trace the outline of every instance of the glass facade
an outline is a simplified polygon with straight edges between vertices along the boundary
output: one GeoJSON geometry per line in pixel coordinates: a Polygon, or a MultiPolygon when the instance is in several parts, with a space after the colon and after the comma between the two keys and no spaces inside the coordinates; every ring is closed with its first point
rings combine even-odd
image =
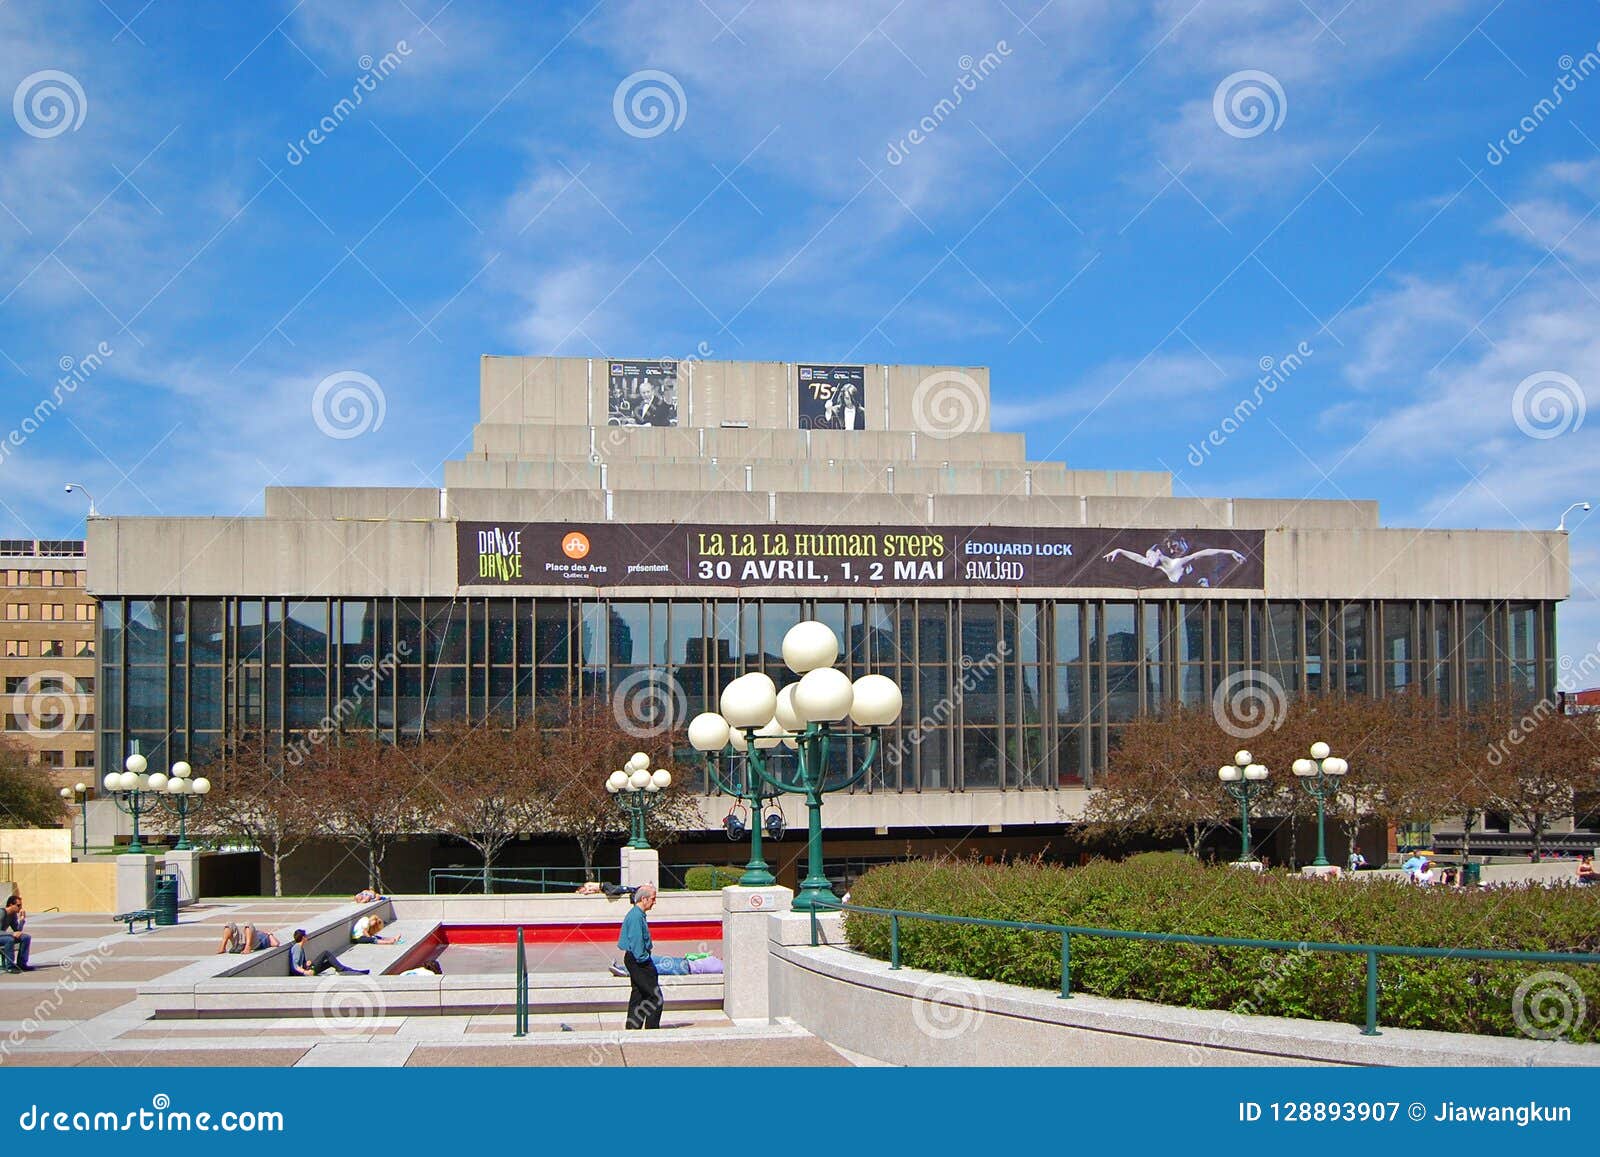
{"type": "Polygon", "coordinates": [[[367,729],[382,737],[417,732],[427,720],[530,718],[539,704],[579,693],[608,693],[641,672],[667,680],[680,721],[714,706],[716,691],[738,674],[760,669],[785,682],[780,643],[785,631],[806,616],[829,623],[843,642],[839,665],[853,677],[873,670],[897,681],[905,696],[904,713],[866,790],[1021,790],[1091,783],[1124,723],[1170,702],[1202,702],[1233,671],[1262,669],[1288,690],[1383,695],[1416,685],[1456,706],[1495,696],[1530,698],[1553,693],[1554,602],[1267,600],[945,600],[813,601],[473,598],[105,598],[98,627],[101,765],[116,768],[135,739],[154,766],[178,759],[205,763],[228,730],[266,730],[289,739],[312,730],[367,729]]]}

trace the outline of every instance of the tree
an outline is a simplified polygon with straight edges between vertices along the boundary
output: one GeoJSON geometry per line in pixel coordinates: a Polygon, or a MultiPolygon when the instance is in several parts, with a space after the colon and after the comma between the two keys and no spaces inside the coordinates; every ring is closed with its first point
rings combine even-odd
{"type": "Polygon", "coordinates": [[[1161,715],[1141,717],[1125,725],[1096,791],[1091,794],[1085,813],[1089,834],[1122,838],[1137,833],[1161,836],[1181,836],[1191,855],[1197,855],[1205,840],[1216,830],[1231,827],[1230,817],[1237,813],[1237,805],[1222,789],[1217,778],[1217,766],[1230,759],[1239,745],[1218,726],[1208,703],[1203,705],[1174,705],[1161,715]]]}
{"type": "MultiPolygon", "coordinates": [[[[540,775],[548,798],[550,830],[577,841],[586,879],[593,879],[596,849],[603,840],[626,834],[630,824],[616,797],[605,789],[605,778],[623,766],[634,752],[642,750],[651,757],[651,767],[665,767],[678,774],[663,736],[648,741],[628,732],[620,723],[608,698],[584,697],[540,721],[544,731],[540,775]]],[[[699,812],[692,794],[676,783],[659,794],[646,823],[646,836],[657,848],[676,839],[680,832],[699,823],[699,812]]]]}
{"type": "Polygon", "coordinates": [[[1379,699],[1338,694],[1296,696],[1280,703],[1267,730],[1247,738],[1222,726],[1211,704],[1179,705],[1128,724],[1111,756],[1101,790],[1092,795],[1086,814],[1093,831],[1114,836],[1136,832],[1182,836],[1193,854],[1214,830],[1234,827],[1239,806],[1220,789],[1215,770],[1242,748],[1273,771],[1269,786],[1252,804],[1253,814],[1299,820],[1314,814],[1315,802],[1294,780],[1293,761],[1308,756],[1311,744],[1322,740],[1351,765],[1336,796],[1328,801],[1330,814],[1354,845],[1361,824],[1374,817],[1398,821],[1431,819],[1450,810],[1453,801],[1466,798],[1460,763],[1470,742],[1464,722],[1441,715],[1435,700],[1408,690],[1379,699]]]}
{"type": "Polygon", "coordinates": [[[42,769],[30,766],[27,751],[7,738],[0,737],[0,826],[19,827],[58,827],[68,816],[67,805],[42,769]]]}
{"type": "Polygon", "coordinates": [[[1600,754],[1600,736],[1594,714],[1564,715],[1546,699],[1523,712],[1507,701],[1499,701],[1484,705],[1474,715],[1481,741],[1482,777],[1496,809],[1507,812],[1533,835],[1533,858],[1541,855],[1543,835],[1555,819],[1572,815],[1578,794],[1594,790],[1596,782],[1596,761],[1600,754]]]}
{"type": "Polygon", "coordinates": [[[419,789],[424,776],[415,744],[396,745],[364,733],[341,734],[333,741],[312,749],[301,758],[319,786],[321,827],[330,836],[351,843],[365,853],[369,888],[384,893],[383,864],[389,849],[404,836],[420,829],[424,817],[419,789]]]}
{"type": "Polygon", "coordinates": [[[1409,688],[1378,699],[1362,695],[1331,694],[1298,698],[1290,708],[1295,749],[1283,768],[1289,771],[1293,758],[1306,757],[1310,743],[1324,741],[1351,766],[1330,806],[1353,847],[1362,824],[1371,818],[1394,822],[1427,821],[1449,812],[1459,773],[1458,763],[1465,730],[1460,720],[1442,714],[1437,700],[1409,688]]]}
{"type": "Polygon", "coordinates": [[[417,793],[428,828],[455,837],[475,848],[483,858],[483,885],[485,893],[492,891],[491,869],[498,854],[518,833],[545,829],[548,819],[548,800],[539,772],[544,737],[530,720],[507,732],[493,720],[486,723],[448,722],[432,728],[413,753],[423,773],[417,793]]]}
{"type": "Polygon", "coordinates": [[[319,809],[324,803],[321,788],[304,764],[286,760],[281,744],[253,732],[233,739],[210,769],[213,789],[200,816],[205,830],[258,848],[272,864],[273,896],[282,896],[282,868],[284,861],[320,830],[319,809]]]}

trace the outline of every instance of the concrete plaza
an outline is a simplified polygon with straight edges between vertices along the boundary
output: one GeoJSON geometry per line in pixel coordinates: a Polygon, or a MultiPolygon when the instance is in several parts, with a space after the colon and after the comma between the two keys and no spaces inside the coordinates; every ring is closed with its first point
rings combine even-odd
{"type": "Polygon", "coordinates": [[[35,972],[0,977],[0,1066],[785,1066],[841,1066],[853,1059],[794,1025],[736,1026],[720,1011],[665,1009],[661,1032],[627,1033],[620,1013],[588,1012],[533,1015],[528,1038],[513,1038],[513,1015],[421,1016],[386,1015],[360,1008],[362,990],[353,987],[345,1016],[257,1019],[155,1019],[139,998],[138,986],[170,975],[215,952],[225,923],[253,923],[266,930],[313,923],[346,901],[336,898],[208,900],[183,911],[179,925],[134,933],[100,914],[47,913],[30,916],[35,972]]]}

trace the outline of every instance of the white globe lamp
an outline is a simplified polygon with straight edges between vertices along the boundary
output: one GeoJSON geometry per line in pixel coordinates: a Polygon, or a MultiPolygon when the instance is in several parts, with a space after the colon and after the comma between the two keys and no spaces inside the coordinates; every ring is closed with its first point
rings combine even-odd
{"type": "Polygon", "coordinates": [[[778,690],[775,711],[775,718],[789,732],[799,732],[804,730],[806,721],[796,708],[794,702],[794,694],[798,684],[789,684],[778,690]]]}
{"type": "Polygon", "coordinates": [[[902,708],[902,694],[897,685],[888,677],[878,674],[869,674],[856,679],[851,687],[853,695],[850,716],[857,725],[866,727],[891,725],[899,716],[902,708]]]}
{"type": "Polygon", "coordinates": [[[778,746],[787,729],[774,717],[766,723],[755,732],[755,746],[761,750],[769,750],[778,746]]]}
{"type": "Polygon", "coordinates": [[[758,728],[773,718],[776,707],[777,689],[771,678],[762,672],[753,672],[735,679],[723,690],[719,702],[719,710],[731,726],[742,728],[758,728]]]}
{"type": "Polygon", "coordinates": [[[820,622],[812,620],[799,623],[787,631],[782,642],[782,655],[787,666],[795,673],[803,675],[813,670],[831,666],[839,655],[839,641],[831,628],[820,622]]]}
{"type": "Polygon", "coordinates": [[[843,672],[831,667],[819,667],[809,671],[801,678],[794,695],[795,708],[808,720],[821,723],[838,722],[851,712],[854,694],[850,678],[843,672]]]}
{"type": "Polygon", "coordinates": [[[730,728],[727,720],[718,713],[705,712],[693,717],[688,726],[688,736],[691,746],[698,751],[720,751],[728,745],[730,734],[730,728]]]}

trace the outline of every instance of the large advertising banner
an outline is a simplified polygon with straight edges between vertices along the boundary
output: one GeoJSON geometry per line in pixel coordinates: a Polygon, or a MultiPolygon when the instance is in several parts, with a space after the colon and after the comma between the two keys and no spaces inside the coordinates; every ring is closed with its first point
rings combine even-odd
{"type": "Polygon", "coordinates": [[[865,429],[865,366],[834,366],[798,365],[797,372],[799,397],[798,424],[801,429],[865,429]]]}
{"type": "Polygon", "coordinates": [[[1260,589],[1264,584],[1263,531],[1082,528],[914,527],[812,525],[582,524],[458,523],[458,586],[501,587],[572,585],[587,587],[657,586],[912,587],[1090,587],[1140,590],[1178,588],[1260,589]]]}
{"type": "Polygon", "coordinates": [[[608,424],[615,426],[641,426],[674,427],[678,424],[677,361],[607,361],[608,393],[608,424]]]}

